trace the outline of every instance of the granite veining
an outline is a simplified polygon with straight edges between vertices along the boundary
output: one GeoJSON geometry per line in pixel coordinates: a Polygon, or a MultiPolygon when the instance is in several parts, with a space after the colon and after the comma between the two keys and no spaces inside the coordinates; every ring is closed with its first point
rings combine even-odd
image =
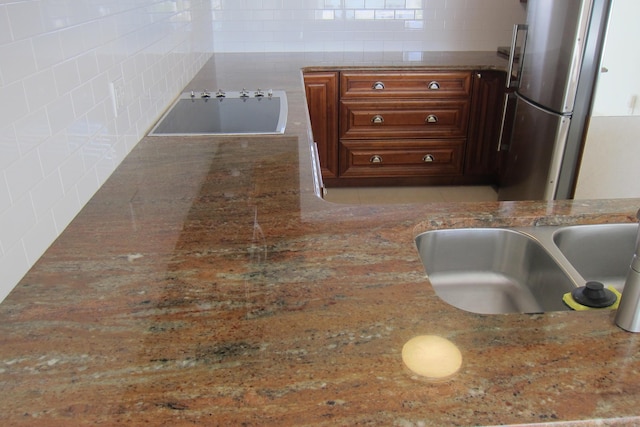
{"type": "MultiPolygon", "coordinates": [[[[616,222],[633,222],[640,200],[362,205],[332,204],[314,195],[307,123],[299,63],[282,63],[279,74],[261,77],[287,90],[290,101],[300,108],[291,108],[285,136],[219,137],[145,137],[0,306],[0,424],[18,426],[118,425],[319,425],[473,426],[478,425],[640,426],[640,336],[616,328],[611,311],[489,315],[474,314],[451,307],[435,295],[417,255],[414,238],[420,232],[435,228],[616,222]],[[420,334],[436,334],[451,340],[462,351],[463,366],[453,378],[440,382],[421,381],[402,366],[401,351],[404,342],[420,334]]],[[[198,86],[217,82],[237,86],[246,70],[232,75],[223,71],[238,61],[216,54],[197,79],[198,86]]]]}

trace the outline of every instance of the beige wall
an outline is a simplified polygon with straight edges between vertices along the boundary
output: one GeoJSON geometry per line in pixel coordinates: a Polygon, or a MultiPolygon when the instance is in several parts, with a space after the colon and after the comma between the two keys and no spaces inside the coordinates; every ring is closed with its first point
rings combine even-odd
{"type": "Polygon", "coordinates": [[[588,132],[587,140],[577,183],[575,199],[591,199],[640,197],[640,122],[640,116],[604,117],[592,117],[588,132]]]}
{"type": "Polygon", "coordinates": [[[640,26],[636,25],[634,20],[640,15],[640,3],[636,0],[614,0],[608,30],[602,64],[608,71],[600,74],[596,89],[593,114],[588,130],[582,162],[580,166],[575,195],[576,199],[591,199],[640,197],[640,78],[640,55],[638,50],[629,46],[629,40],[640,40],[640,26]]]}

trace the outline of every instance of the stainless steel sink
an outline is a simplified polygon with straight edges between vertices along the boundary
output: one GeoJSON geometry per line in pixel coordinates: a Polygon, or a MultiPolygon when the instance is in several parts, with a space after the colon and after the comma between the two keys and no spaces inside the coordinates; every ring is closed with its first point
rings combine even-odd
{"type": "Polygon", "coordinates": [[[622,291],[632,256],[634,252],[638,228],[638,224],[606,224],[563,227],[554,232],[553,241],[562,254],[584,279],[598,281],[606,285],[614,286],[617,290],[622,291]]]}
{"type": "Polygon", "coordinates": [[[607,286],[612,285],[621,292],[635,246],[635,240],[638,228],[638,224],[607,224],[603,225],[526,227],[518,228],[485,228],[434,230],[420,234],[416,239],[417,248],[430,281],[437,295],[449,304],[467,311],[486,314],[521,312],[527,313],[569,310],[562,300],[563,295],[591,280],[598,280],[607,286]]]}
{"type": "Polygon", "coordinates": [[[562,301],[563,294],[572,290],[576,285],[560,266],[538,242],[524,233],[510,229],[498,229],[478,228],[428,231],[418,236],[416,240],[419,253],[435,292],[442,299],[452,305],[467,311],[486,314],[520,312],[542,312],[568,309],[562,301]]]}

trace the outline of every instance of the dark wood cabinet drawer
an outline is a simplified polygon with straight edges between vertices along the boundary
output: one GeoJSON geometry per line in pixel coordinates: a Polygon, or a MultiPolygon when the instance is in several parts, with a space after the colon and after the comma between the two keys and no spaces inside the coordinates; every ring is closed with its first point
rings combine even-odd
{"type": "Polygon", "coordinates": [[[462,173],[464,139],[452,139],[450,140],[431,140],[427,141],[405,140],[378,140],[358,141],[344,140],[340,142],[340,175],[346,177],[397,177],[443,175],[456,175],[462,173]]]}
{"type": "Polygon", "coordinates": [[[404,98],[468,98],[471,91],[471,72],[464,71],[446,72],[405,72],[401,71],[387,72],[362,72],[358,71],[348,72],[342,71],[341,76],[341,98],[365,98],[370,97],[379,98],[383,97],[404,98]]]}
{"type": "Polygon", "coordinates": [[[341,102],[340,109],[340,138],[347,138],[362,139],[369,138],[429,138],[466,137],[469,109],[469,104],[466,100],[452,101],[424,101],[412,100],[383,102],[377,101],[346,100],[341,102]]]}

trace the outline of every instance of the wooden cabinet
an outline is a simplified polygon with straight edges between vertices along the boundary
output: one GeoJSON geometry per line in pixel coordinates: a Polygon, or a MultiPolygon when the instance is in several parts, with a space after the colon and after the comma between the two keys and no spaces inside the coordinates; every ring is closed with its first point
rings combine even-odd
{"type": "Polygon", "coordinates": [[[443,178],[449,180],[453,177],[462,175],[464,154],[470,105],[471,73],[464,71],[439,72],[411,71],[365,72],[352,71],[340,73],[340,108],[339,169],[341,178],[361,178],[364,184],[378,185],[382,179],[388,183],[406,184],[413,180],[424,183],[443,178]]]}
{"type": "Polygon", "coordinates": [[[318,144],[325,183],[329,186],[438,184],[468,184],[497,182],[497,146],[505,73],[498,71],[475,72],[469,71],[379,70],[337,70],[333,72],[319,72],[305,73],[305,84],[314,138],[318,144]],[[334,100],[333,108],[326,104],[334,100]]]}
{"type": "Polygon", "coordinates": [[[313,136],[318,148],[318,154],[321,166],[322,175],[326,184],[330,184],[332,179],[338,178],[338,71],[334,72],[313,72],[304,74],[305,89],[313,136]]]}
{"type": "Polygon", "coordinates": [[[466,176],[473,176],[477,178],[478,182],[497,183],[499,170],[499,149],[498,145],[503,104],[505,100],[505,85],[506,73],[499,71],[488,70],[475,72],[474,77],[468,139],[465,157],[464,172],[466,176]]]}

